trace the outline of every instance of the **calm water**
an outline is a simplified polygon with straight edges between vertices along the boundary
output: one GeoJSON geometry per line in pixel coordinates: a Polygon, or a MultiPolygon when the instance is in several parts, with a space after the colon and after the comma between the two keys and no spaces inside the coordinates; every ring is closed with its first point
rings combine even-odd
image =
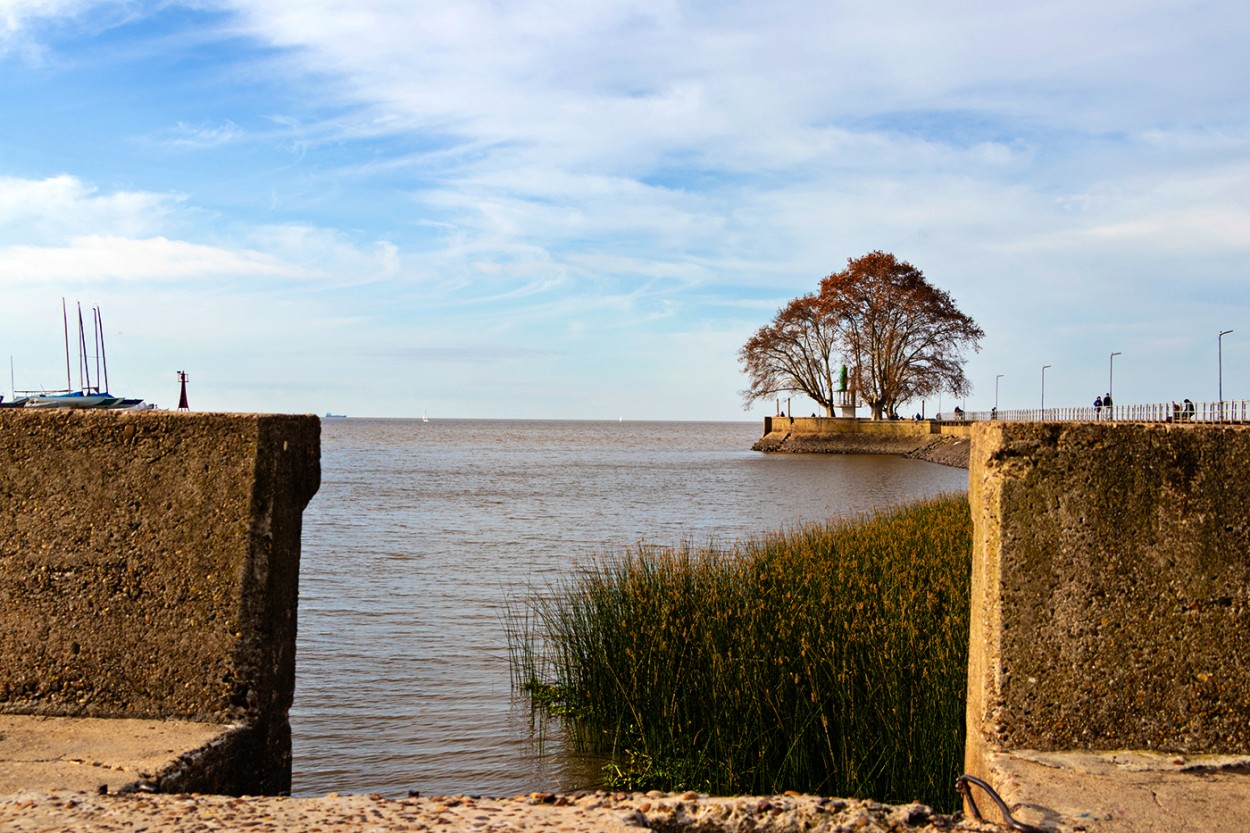
{"type": "Polygon", "coordinates": [[[812,520],[856,513],[930,494],[966,489],[966,471],[888,456],[766,455],[748,450],[760,431],[759,423],[652,423],[332,419],[322,422],[322,486],[304,516],[296,696],[291,715],[294,735],[294,793],[304,795],[338,792],[512,794],[526,790],[585,787],[592,767],[551,742],[540,750],[533,744],[528,706],[512,697],[503,620],[507,598],[518,598],[604,552],[616,552],[635,543],[723,542],[812,520]]]}

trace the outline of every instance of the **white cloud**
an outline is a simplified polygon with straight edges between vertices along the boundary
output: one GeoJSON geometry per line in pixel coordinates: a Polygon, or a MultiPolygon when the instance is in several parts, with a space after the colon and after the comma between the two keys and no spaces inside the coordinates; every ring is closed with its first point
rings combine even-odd
{"type": "Polygon", "coordinates": [[[250,32],[268,43],[295,49],[291,56],[309,71],[341,78],[340,94],[401,114],[423,125],[484,141],[530,142],[562,148],[571,162],[645,159],[671,147],[749,147],[773,130],[778,137],[831,120],[916,109],[962,109],[1088,129],[1145,117],[1151,127],[1164,112],[1183,117],[1185,100],[1234,94],[1245,70],[1228,71],[1229,51],[1204,48],[1244,29],[1250,11],[1229,3],[1181,10],[1161,0],[1130,5],[1069,2],[1028,5],[900,2],[845,6],[802,2],[698,4],[534,1],[502,4],[471,0],[456,3],[325,0],[295,5],[262,0],[235,0],[250,32]],[[1201,89],[1183,82],[1200,74],[1201,89]],[[1151,89],[1154,95],[1122,95],[1151,89]]]}
{"type": "Polygon", "coordinates": [[[316,276],[331,284],[349,285],[393,279],[402,272],[404,265],[399,248],[391,242],[380,240],[360,244],[336,231],[304,225],[287,224],[254,226],[236,237],[267,256],[288,265],[288,271],[277,274],[308,277],[316,276]]]}
{"type": "Polygon", "coordinates": [[[284,262],[266,253],[243,250],[228,251],[219,248],[159,237],[142,239],[90,235],[72,239],[67,245],[59,247],[12,246],[0,250],[0,273],[9,281],[69,282],[73,283],[114,280],[181,281],[199,277],[255,276],[274,278],[308,278],[318,276],[316,272],[284,262]]]}
{"type": "Polygon", "coordinates": [[[0,282],[100,282],[109,280],[175,282],[211,278],[296,279],[337,285],[392,279],[402,270],[401,254],[395,245],[382,239],[359,244],[334,230],[296,224],[239,226],[228,221],[208,222],[202,212],[189,205],[186,198],[134,191],[103,192],[71,176],[63,175],[40,180],[0,177],[0,282]],[[191,232],[198,240],[183,239],[183,232],[191,232]]]}
{"type": "Polygon", "coordinates": [[[92,0],[0,0],[0,35],[9,35],[22,29],[32,20],[59,17],[76,13],[93,5],[92,0]]]}
{"type": "Polygon", "coordinates": [[[0,176],[0,242],[34,244],[87,233],[107,235],[143,235],[152,233],[166,222],[181,200],[178,196],[131,191],[102,193],[73,176],[63,174],[39,180],[0,176]]]}
{"type": "MultiPolygon", "coordinates": [[[[562,3],[545,0],[507,4],[320,0],[312,5],[235,0],[246,30],[265,43],[288,49],[287,66],[309,77],[329,78],[340,103],[362,105],[369,128],[440,137],[436,179],[415,195],[431,222],[450,224],[444,258],[490,259],[498,276],[562,266],[571,278],[589,277],[591,264],[712,281],[751,283],[810,261],[816,275],[871,246],[971,244],[1006,252],[1042,240],[1078,249],[1111,230],[1176,223],[1176,204],[1146,198],[1141,171],[1169,180],[1189,174],[1166,127],[1195,113],[1229,113],[1222,101],[1246,79],[1246,69],[1229,65],[1229,49],[1208,49],[1250,17],[1235,3],[1178,11],[1162,0],[1125,7],[1069,2],[1032,6],[898,2],[867,7],[809,4],[562,3]],[[1063,216],[1055,197],[1074,205],[1100,179],[1142,197],[1117,200],[1116,210],[1063,216]],[[1207,79],[1200,91],[1176,81],[1192,73],[1207,79]]],[[[1226,213],[1212,242],[1236,242],[1236,211],[1226,213]]],[[[1224,152],[1237,152],[1245,125],[1224,130],[1224,152]]],[[[1202,228],[1208,220],[1199,212],[1179,228],[1202,228]]],[[[406,159],[415,169],[432,161],[429,155],[406,159]]]]}
{"type": "Polygon", "coordinates": [[[1091,238],[1128,244],[1138,250],[1144,246],[1152,249],[1167,248],[1180,252],[1212,248],[1233,248],[1250,249],[1250,211],[1241,211],[1195,208],[1184,212],[1162,212],[1151,216],[1091,227],[1084,232],[1091,238]]]}

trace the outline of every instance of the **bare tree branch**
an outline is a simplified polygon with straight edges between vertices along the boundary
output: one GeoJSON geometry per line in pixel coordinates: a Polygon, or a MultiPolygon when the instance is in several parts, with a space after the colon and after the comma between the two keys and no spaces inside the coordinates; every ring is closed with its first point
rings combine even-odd
{"type": "Polygon", "coordinates": [[[874,419],[890,414],[902,402],[943,392],[964,396],[971,388],[963,370],[965,349],[977,350],[985,332],[969,317],[958,310],[949,294],[929,284],[920,270],[888,253],[876,251],[849,261],[846,269],[822,279],[819,293],[796,298],[780,310],[772,322],[756,332],[738,354],[750,384],[742,393],[745,405],[783,393],[800,392],[808,395],[832,415],[840,385],[840,365],[849,365],[853,388],[870,408],[874,419]]]}
{"type": "Polygon", "coordinates": [[[839,339],[838,324],[818,295],[805,295],[790,302],[779,311],[771,323],[757,331],[739,351],[739,359],[749,380],[749,388],[742,393],[745,408],[753,402],[784,393],[802,392],[825,408],[826,414],[832,416],[836,394],[840,385],[840,362],[834,361],[839,339]]]}

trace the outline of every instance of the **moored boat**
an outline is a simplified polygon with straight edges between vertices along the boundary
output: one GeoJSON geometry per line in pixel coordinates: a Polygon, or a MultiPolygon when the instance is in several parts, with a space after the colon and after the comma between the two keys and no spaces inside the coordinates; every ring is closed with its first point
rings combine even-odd
{"type": "Polygon", "coordinates": [[[114,396],[106,392],[102,393],[90,393],[83,391],[74,391],[69,393],[29,396],[24,407],[39,408],[113,408],[123,401],[121,397],[114,396]]]}
{"type": "Polygon", "coordinates": [[[78,307],[79,389],[73,390],[70,383],[70,357],[68,327],[68,320],[63,298],[63,316],[65,331],[66,361],[66,389],[53,392],[44,391],[22,391],[23,396],[12,403],[4,403],[5,407],[20,407],[66,409],[146,409],[142,399],[128,398],[114,395],[108,391],[108,370],[101,311],[98,306],[93,308],[94,345],[96,352],[94,357],[89,356],[80,303],[78,307]],[[95,359],[96,380],[93,385],[90,357],[95,359]]]}

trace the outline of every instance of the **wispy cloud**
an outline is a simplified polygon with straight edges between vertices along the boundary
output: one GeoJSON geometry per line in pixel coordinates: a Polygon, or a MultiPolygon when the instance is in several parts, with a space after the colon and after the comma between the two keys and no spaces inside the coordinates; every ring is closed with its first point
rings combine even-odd
{"type": "Polygon", "coordinates": [[[273,278],[308,278],[320,276],[316,272],[286,263],[272,256],[256,251],[232,251],[160,237],[141,239],[91,235],[73,239],[64,247],[11,246],[0,250],[0,273],[5,275],[5,281],[35,281],[51,283],[116,280],[183,281],[194,278],[253,276],[273,278]]]}
{"type": "Polygon", "coordinates": [[[462,345],[430,347],[413,347],[393,352],[377,353],[373,355],[419,362],[427,362],[435,364],[471,364],[526,361],[531,359],[553,355],[552,351],[526,348],[504,345],[487,345],[467,343],[462,345]]]}
{"type": "Polygon", "coordinates": [[[45,0],[0,0],[0,58],[12,53],[25,62],[37,65],[44,63],[46,53],[44,38],[48,31],[64,27],[101,31],[135,18],[152,5],[142,0],[45,0]]]}
{"type": "Polygon", "coordinates": [[[245,137],[245,131],[232,121],[228,120],[222,123],[213,125],[193,125],[178,121],[174,126],[151,139],[152,144],[165,146],[178,150],[200,150],[216,148],[237,142],[245,137]]]}
{"type": "Polygon", "coordinates": [[[38,243],[86,233],[113,235],[142,235],[151,233],[166,222],[181,200],[179,196],[137,191],[117,191],[105,193],[74,176],[62,174],[42,179],[27,179],[0,175],[0,242],[38,243]]]}
{"type": "Polygon", "coordinates": [[[394,278],[403,266],[397,246],[384,240],[357,242],[334,230],[295,224],[250,225],[236,229],[228,223],[203,224],[203,217],[181,197],[133,191],[106,192],[64,175],[41,180],[0,177],[0,285],[11,286],[18,282],[143,281],[173,282],[244,277],[261,281],[269,279],[315,281],[330,286],[352,286],[394,278]],[[178,233],[189,232],[200,239],[186,239],[178,233]]]}

